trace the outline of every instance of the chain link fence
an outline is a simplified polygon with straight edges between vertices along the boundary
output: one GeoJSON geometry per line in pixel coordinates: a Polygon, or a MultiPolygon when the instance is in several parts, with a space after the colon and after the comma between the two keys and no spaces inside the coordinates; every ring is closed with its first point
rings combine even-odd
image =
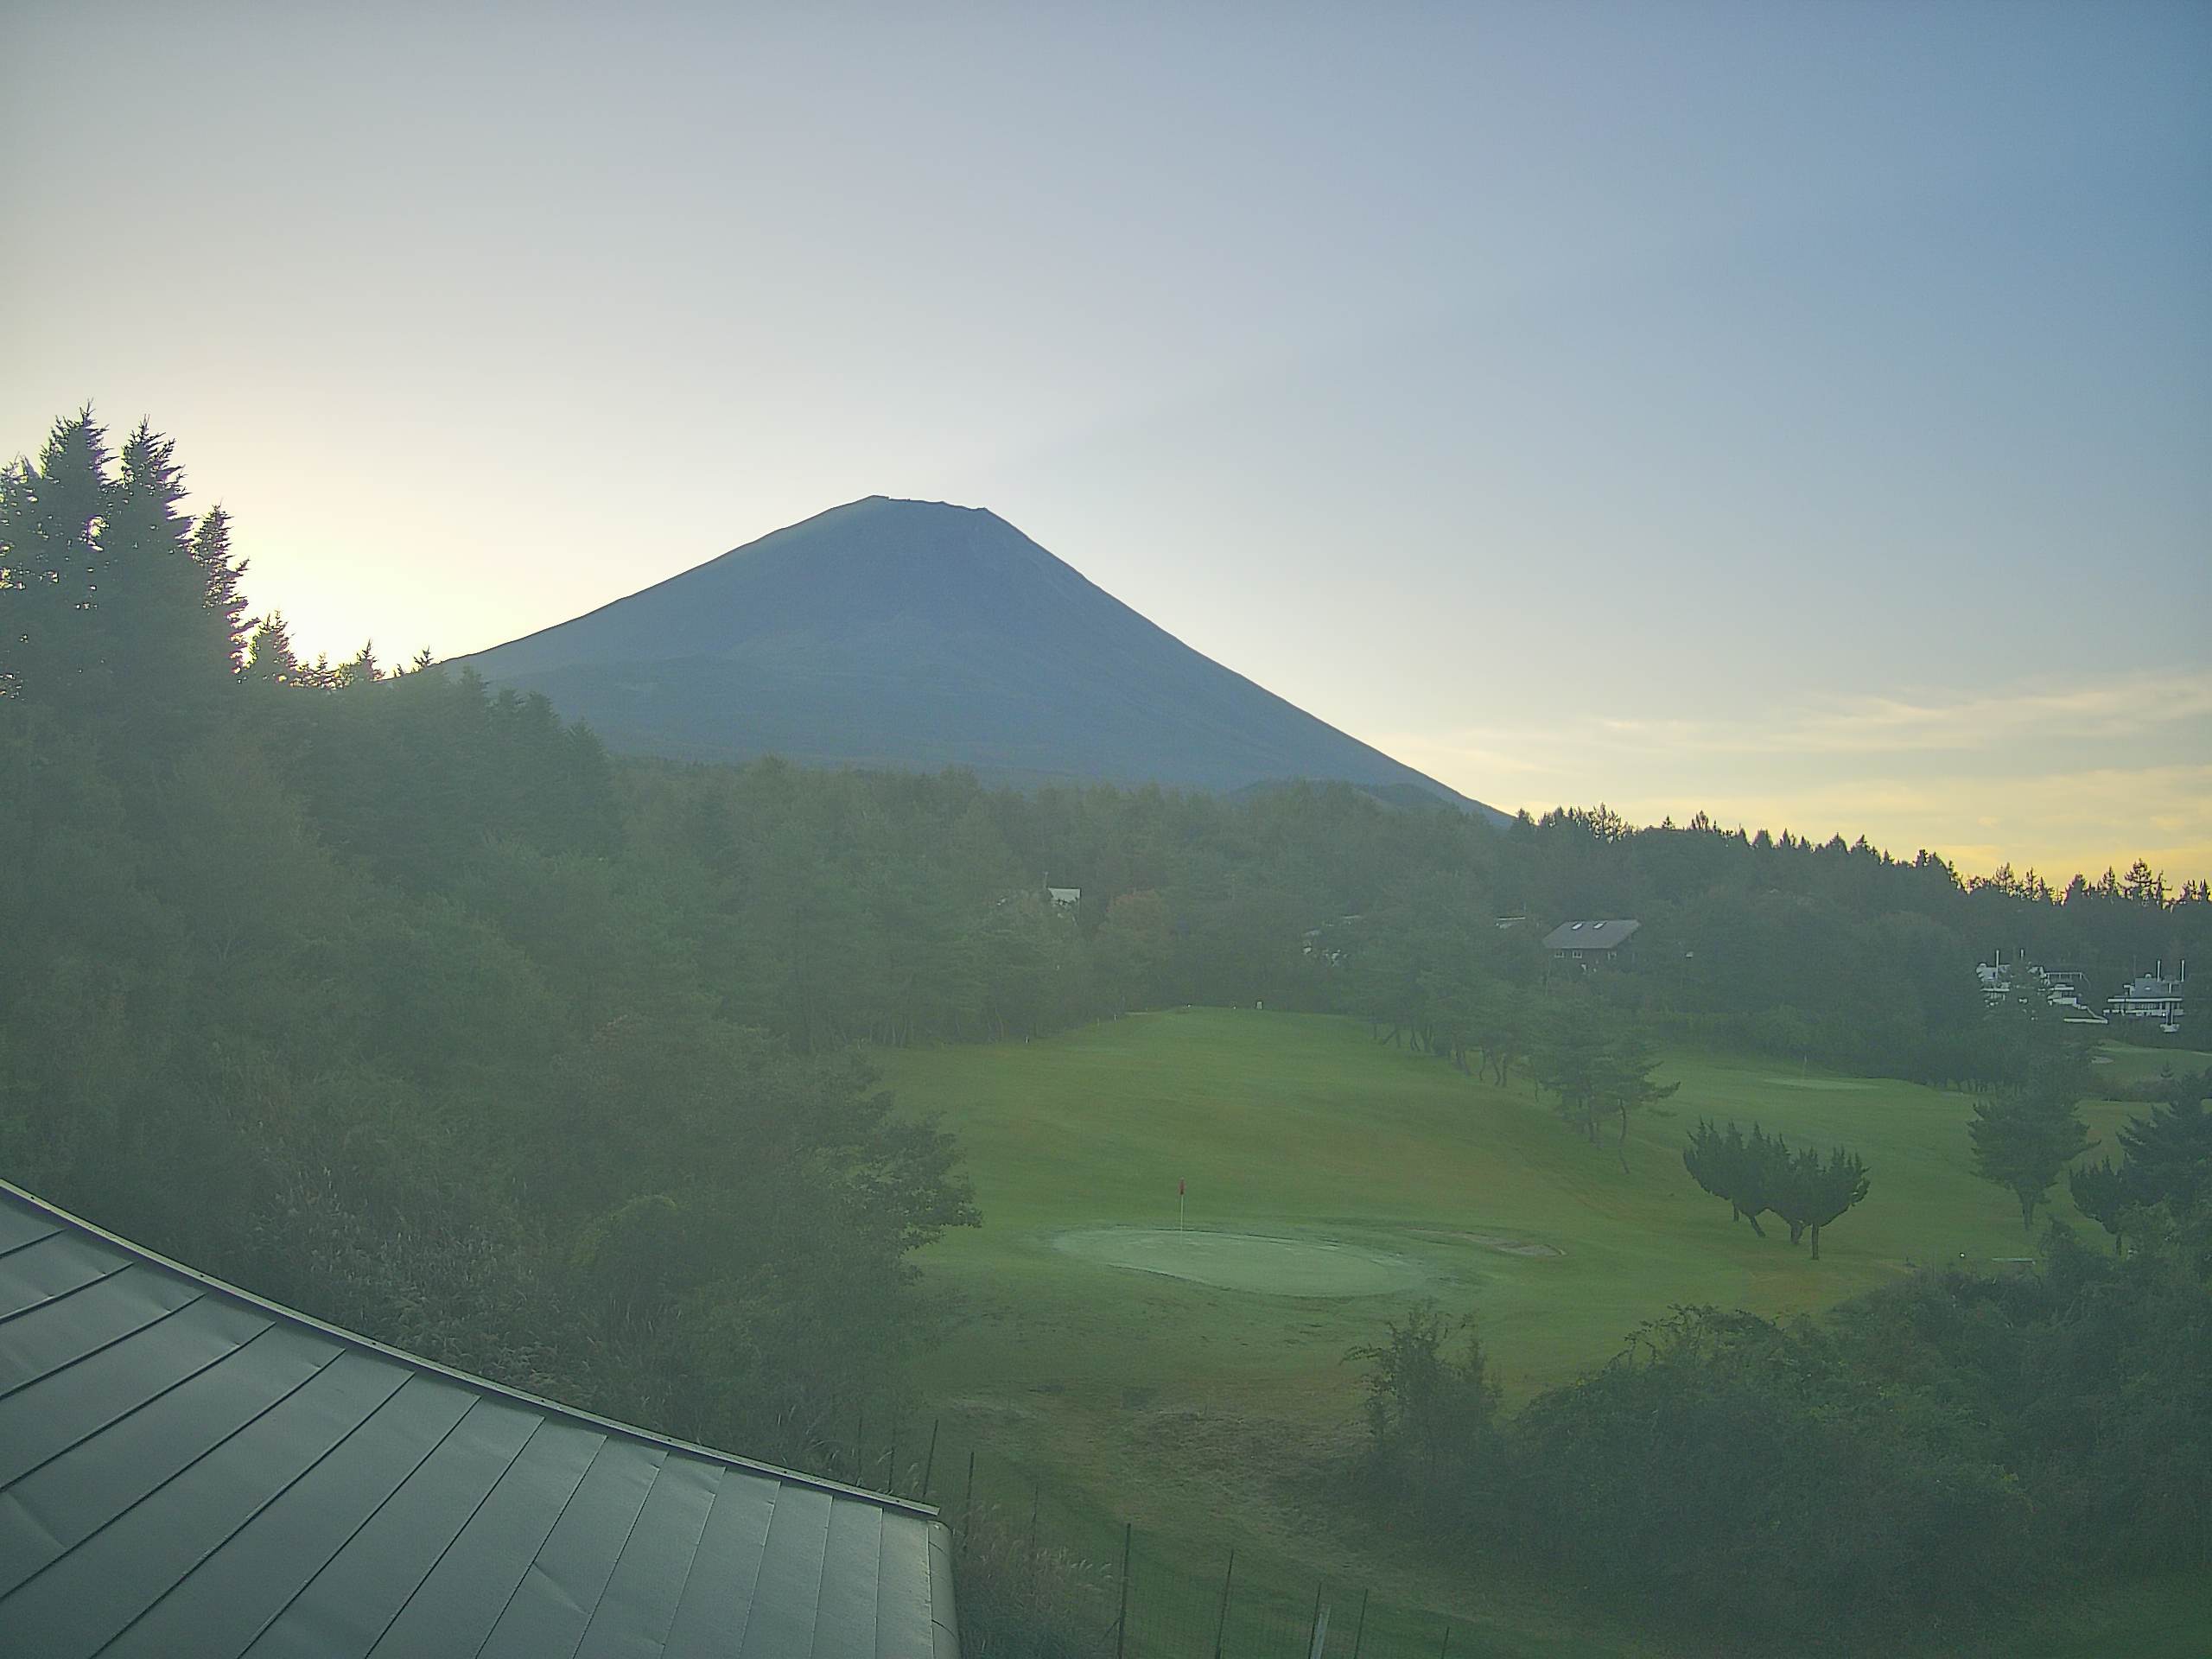
{"type": "Polygon", "coordinates": [[[965,1659],[1442,1659],[1474,1653],[1440,1617],[1377,1601],[1365,1585],[1327,1577],[1294,1589],[1277,1570],[1262,1573],[1226,1546],[1211,1558],[1057,1493],[1020,1465],[971,1445],[953,1446],[936,1421],[917,1434],[870,1445],[863,1421],[835,1472],[855,1484],[937,1504],[953,1536],[963,1649],[965,1659]]]}

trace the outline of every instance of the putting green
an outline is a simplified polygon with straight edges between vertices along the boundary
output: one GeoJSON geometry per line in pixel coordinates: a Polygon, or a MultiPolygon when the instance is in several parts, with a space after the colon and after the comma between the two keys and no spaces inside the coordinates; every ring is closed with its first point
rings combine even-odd
{"type": "Polygon", "coordinates": [[[1420,1285],[1427,1276],[1418,1264],[1401,1256],[1337,1243],[1242,1234],[1108,1227],[1062,1233],[1053,1242],[1058,1249],[1100,1264],[1175,1277],[1230,1290],[1292,1297],[1341,1298],[1404,1291],[1420,1285]]]}

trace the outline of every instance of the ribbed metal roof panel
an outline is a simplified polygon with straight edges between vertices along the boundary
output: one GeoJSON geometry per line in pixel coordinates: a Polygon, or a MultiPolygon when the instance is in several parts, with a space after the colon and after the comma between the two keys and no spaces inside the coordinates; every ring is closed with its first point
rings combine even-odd
{"type": "Polygon", "coordinates": [[[664,1649],[670,1659],[728,1659],[742,1649],[780,1484],[756,1475],[734,1470],[727,1474],[715,1495],[700,1543],[699,1555],[720,1564],[715,1573],[694,1573],[684,1586],[664,1649]]]}
{"type": "Polygon", "coordinates": [[[362,1659],[372,1655],[684,1659],[722,1656],[957,1659],[945,1532],[932,1510],[659,1437],[442,1369],[250,1296],[86,1225],[0,1182],[0,1653],[175,1659],[362,1659]]]}
{"type": "Polygon", "coordinates": [[[794,1659],[810,1653],[829,1540],[832,1497],[820,1492],[790,1491],[779,1492],[763,1551],[753,1605],[750,1612],[741,1659],[794,1659]]]}
{"type": "Polygon", "coordinates": [[[577,1659],[657,1659],[663,1654],[684,1586],[690,1580],[705,1526],[726,1470],[680,1456],[666,1459],[598,1602],[577,1652],[577,1659]]]}
{"type": "Polygon", "coordinates": [[[490,1400],[478,1400],[461,1422],[299,1592],[246,1651],[251,1659],[364,1659],[403,1609],[403,1595],[422,1584],[544,1421],[536,1415],[490,1400]]]}

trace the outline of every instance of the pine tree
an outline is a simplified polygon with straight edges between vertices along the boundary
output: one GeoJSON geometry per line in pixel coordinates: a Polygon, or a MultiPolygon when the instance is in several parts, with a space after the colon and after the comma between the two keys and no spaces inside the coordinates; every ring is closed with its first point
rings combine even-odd
{"type": "Polygon", "coordinates": [[[1704,1191],[1731,1204],[1732,1219],[1745,1218],[1757,1236],[1765,1236],[1758,1217],[1773,1206],[1774,1194],[1788,1160],[1787,1147],[1780,1138],[1766,1138],[1757,1123],[1748,1138],[1732,1121],[1723,1130],[1701,1119],[1682,1158],[1686,1167],[1704,1191]]]}
{"type": "Polygon", "coordinates": [[[2078,1211],[2095,1221],[2113,1236],[2116,1254],[2125,1254],[2123,1214],[2133,1200],[2126,1173],[2107,1159],[2069,1171],[2069,1192],[2078,1211]]]}
{"type": "Polygon", "coordinates": [[[173,443],[143,423],[127,437],[118,454],[118,473],[100,532],[101,561],[98,605],[118,702],[136,711],[174,702],[182,688],[202,682],[213,661],[228,665],[227,641],[219,642],[219,625],[207,607],[207,578],[191,553],[191,524],[180,509],[185,489],[173,443]]]}
{"type": "Polygon", "coordinates": [[[1836,1147],[1824,1161],[1816,1150],[1808,1148],[1791,1163],[1789,1185],[1809,1234],[1811,1259],[1820,1261],[1821,1231],[1866,1197],[1871,1185],[1869,1171],[1858,1155],[1836,1147]]]}
{"type": "Polygon", "coordinates": [[[240,569],[228,553],[227,519],[213,512],[195,528],[181,510],[185,488],[172,442],[141,423],[112,458],[88,410],[57,423],[36,465],[21,461],[0,473],[0,639],[7,642],[4,692],[68,709],[80,717],[122,721],[138,729],[177,732],[236,668],[240,598],[237,590],[240,569]]]}
{"type": "Polygon", "coordinates": [[[249,625],[245,614],[246,602],[240,586],[247,567],[230,552],[230,518],[225,509],[218,504],[203,515],[193,532],[189,550],[205,586],[207,607],[213,616],[216,633],[225,644],[226,658],[233,674],[243,669],[249,625]]]}
{"type": "Polygon", "coordinates": [[[2094,1144],[2084,1128],[2077,1109],[2063,1091],[2033,1087],[2019,1093],[1976,1103],[1968,1129],[1975,1171],[1982,1179],[2011,1190],[2021,1205],[2024,1230],[2031,1230],[2035,1213],[2068,1161],[2094,1144]]]}
{"type": "Polygon", "coordinates": [[[1618,1119],[1619,1136],[1616,1149],[1624,1173],[1630,1169],[1625,1158],[1625,1144],[1631,1113],[1675,1096],[1681,1087],[1680,1081],[1660,1086],[1650,1076],[1658,1064],[1658,1053],[1646,1033],[1632,1026],[1620,1032],[1603,1052],[1598,1080],[1598,1103],[1618,1119]]]}
{"type": "Polygon", "coordinates": [[[109,505],[111,457],[88,409],[55,423],[35,464],[20,460],[0,473],[0,641],[8,648],[0,654],[0,691],[52,703],[68,703],[105,687],[109,656],[96,645],[102,556],[100,529],[109,505]]]}
{"type": "Polygon", "coordinates": [[[1611,1072],[1607,1044],[1598,1028],[1594,1009],[1585,997],[1565,999],[1554,1013],[1532,1068],[1538,1081],[1554,1093],[1554,1109],[1567,1122],[1585,1133],[1592,1146],[1599,1145],[1599,1122],[1605,1107],[1605,1092],[1611,1072]]]}
{"type": "Polygon", "coordinates": [[[2171,1099],[2154,1107],[2148,1116],[2132,1119],[2118,1131],[2118,1139],[2127,1157],[2124,1168],[2132,1202],[2147,1205],[2171,1204],[2178,1211],[2212,1198],[2212,1103],[2202,1096],[2209,1078],[2203,1074],[2177,1079],[2171,1099]]]}
{"type": "Polygon", "coordinates": [[[255,627],[246,648],[243,672],[251,679],[275,684],[290,684],[298,682],[301,668],[291,643],[289,628],[281,613],[273,611],[255,627]]]}

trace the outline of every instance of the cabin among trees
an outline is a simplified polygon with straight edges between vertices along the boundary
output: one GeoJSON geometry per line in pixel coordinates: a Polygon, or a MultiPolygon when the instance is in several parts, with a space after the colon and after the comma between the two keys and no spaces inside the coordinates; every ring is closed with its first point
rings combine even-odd
{"type": "Polygon", "coordinates": [[[1633,967],[1637,953],[1632,941],[1643,925],[1635,919],[1579,920],[1560,925],[1545,938],[1544,947],[1554,962],[1579,963],[1586,971],[1598,964],[1633,967]]]}

